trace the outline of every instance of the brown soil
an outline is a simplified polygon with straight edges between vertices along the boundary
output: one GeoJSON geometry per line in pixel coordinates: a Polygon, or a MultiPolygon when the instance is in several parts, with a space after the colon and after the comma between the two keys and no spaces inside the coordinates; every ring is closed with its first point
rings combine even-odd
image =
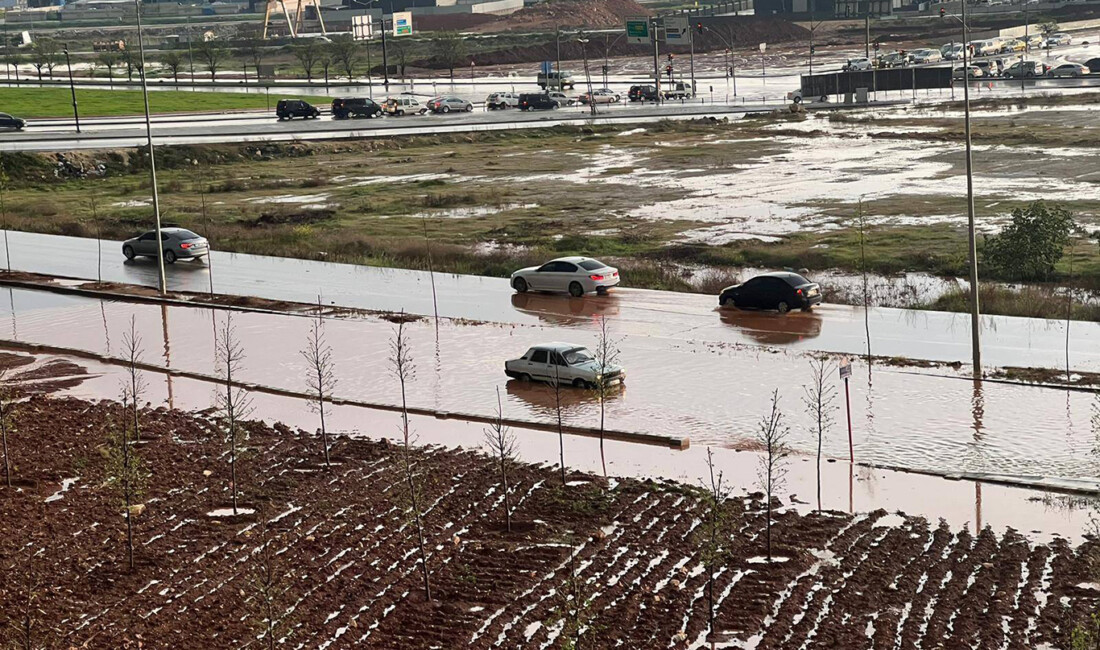
{"type": "Polygon", "coordinates": [[[627,16],[649,15],[650,11],[645,8],[634,0],[552,0],[527,7],[493,22],[476,27],[471,31],[490,32],[513,31],[552,31],[558,28],[583,28],[591,30],[622,27],[627,16]]]}
{"type": "MultiPolygon", "coordinates": [[[[103,420],[124,415],[116,403],[34,397],[19,407],[17,433],[11,440],[17,478],[34,489],[0,490],[0,552],[5,574],[0,611],[20,625],[30,611],[32,647],[201,648],[254,646],[263,629],[258,577],[271,571],[277,636],[298,647],[426,648],[556,647],[562,591],[574,570],[584,602],[580,647],[684,647],[708,636],[706,577],[695,542],[706,508],[693,488],[669,482],[623,481],[606,491],[596,478],[572,474],[564,487],[554,467],[519,466],[512,473],[516,531],[503,532],[498,479],[490,459],[461,449],[414,448],[422,498],[433,600],[426,600],[395,444],[340,438],[334,443],[334,468],[323,470],[317,437],[280,426],[249,425],[248,450],[237,467],[241,500],[264,513],[217,519],[206,513],[228,503],[228,465],[206,419],[164,409],[143,412],[141,456],[151,471],[143,512],[135,518],[136,570],[126,569],[124,521],[102,475],[103,420]],[[257,552],[267,538],[275,551],[269,563],[257,552]],[[61,492],[60,480],[76,477],[77,481],[61,492]]],[[[726,502],[732,527],[729,557],[716,568],[716,641],[742,641],[760,634],[760,648],[813,647],[926,647],[1068,647],[1073,625],[1097,605],[1098,592],[1076,586],[1089,580],[1087,558],[1095,544],[1034,546],[1013,531],[972,534],[902,516],[894,526],[874,527],[884,511],[854,517],[835,512],[800,516],[790,510],[776,514],[772,552],[788,560],[771,564],[753,559],[765,554],[763,500],[759,494],[726,502]]]]}

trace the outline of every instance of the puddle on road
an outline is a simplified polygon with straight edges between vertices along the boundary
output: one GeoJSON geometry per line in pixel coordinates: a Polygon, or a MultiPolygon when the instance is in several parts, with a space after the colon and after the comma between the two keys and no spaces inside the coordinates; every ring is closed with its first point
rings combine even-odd
{"type": "MultiPolygon", "coordinates": [[[[970,381],[887,367],[868,368],[857,359],[850,389],[856,459],[877,464],[949,472],[972,471],[1088,477],[1097,475],[1097,432],[1090,421],[1096,398],[1090,393],[990,383],[975,387],[970,381]]],[[[694,445],[750,449],[772,390],[779,387],[793,447],[804,454],[816,449],[810,418],[802,400],[809,377],[809,355],[720,342],[701,329],[698,341],[636,334],[623,339],[620,360],[629,373],[626,385],[605,405],[608,427],[689,437],[694,445]]],[[[426,319],[406,326],[418,372],[408,394],[411,404],[450,412],[494,413],[496,387],[503,387],[509,417],[551,422],[553,410],[547,388],[506,380],[502,363],[539,341],[564,340],[594,346],[593,320],[620,307],[617,301],[558,301],[553,304],[578,306],[559,310],[544,326],[441,324],[438,347],[433,324],[426,319]]],[[[227,313],[194,308],[135,305],[12,290],[16,313],[0,300],[0,336],[18,341],[76,348],[115,357],[120,356],[121,335],[135,314],[147,361],[182,370],[213,374],[213,328],[227,313]]],[[[396,405],[399,396],[389,373],[391,323],[372,319],[334,319],[326,322],[340,382],[338,396],[396,405]]],[[[242,379],[289,390],[303,391],[307,365],[296,351],[303,347],[310,319],[298,316],[242,313],[233,317],[246,357],[242,379]]],[[[732,311],[715,313],[713,329],[736,331],[743,339],[767,345],[795,345],[818,338],[826,321],[818,314],[773,315],[732,311]]],[[[564,413],[571,425],[596,426],[600,409],[592,395],[569,389],[564,413]]],[[[842,402],[834,413],[836,424],[823,441],[826,455],[839,459],[849,455],[842,402]]],[[[547,309],[553,296],[517,296],[519,309],[547,309]]],[[[844,394],[834,374],[833,387],[844,394]]]]}

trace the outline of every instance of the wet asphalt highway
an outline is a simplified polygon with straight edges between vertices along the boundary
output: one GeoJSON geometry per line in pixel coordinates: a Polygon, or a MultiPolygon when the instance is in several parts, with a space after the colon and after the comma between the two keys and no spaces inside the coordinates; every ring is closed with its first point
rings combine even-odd
{"type": "MultiPolygon", "coordinates": [[[[617,336],[647,336],[715,346],[761,346],[859,355],[867,352],[863,309],[841,305],[824,305],[811,314],[797,313],[786,315],[717,309],[715,296],[622,288],[606,296],[589,296],[579,299],[549,294],[514,294],[506,279],[436,273],[439,316],[510,324],[563,326],[592,331],[601,317],[611,318],[617,336]]],[[[346,307],[433,315],[429,273],[423,272],[221,252],[214,251],[210,263],[179,262],[166,268],[170,290],[209,292],[212,272],[214,292],[309,303],[322,294],[325,303],[346,307]]],[[[873,355],[943,362],[968,362],[970,358],[969,316],[963,314],[872,307],[867,318],[873,355]]],[[[983,360],[989,366],[1066,368],[1065,322],[1055,320],[983,316],[983,360]]],[[[97,241],[92,239],[9,232],[12,269],[74,278],[97,279],[97,241]]],[[[124,261],[118,242],[104,241],[101,279],[156,287],[156,264],[151,260],[124,261]]],[[[1100,323],[1072,322],[1068,364],[1076,371],[1100,372],[1100,323]]]]}

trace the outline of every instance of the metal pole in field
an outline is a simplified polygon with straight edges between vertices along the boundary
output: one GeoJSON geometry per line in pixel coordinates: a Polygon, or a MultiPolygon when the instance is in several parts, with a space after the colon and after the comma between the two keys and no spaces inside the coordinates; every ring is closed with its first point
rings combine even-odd
{"type": "Polygon", "coordinates": [[[981,378],[980,326],[979,303],[978,269],[976,247],[975,216],[975,206],[973,186],[971,126],[970,114],[969,87],[968,33],[966,19],[966,2],[961,2],[963,33],[963,70],[965,154],[966,160],[968,232],[969,273],[971,296],[972,364],[975,378],[981,378]]]}
{"type": "MultiPolygon", "coordinates": [[[[382,32],[381,43],[383,62],[384,88],[388,93],[389,88],[388,65],[388,59],[386,33],[387,32],[385,16],[383,14],[381,22],[382,32]]],[[[392,2],[391,4],[391,23],[392,21],[392,2]]]]}
{"type": "MultiPolygon", "coordinates": [[[[1025,47],[1021,59],[1022,63],[1027,61],[1027,54],[1030,48],[1029,33],[1029,19],[1028,6],[1026,0],[1025,1],[1025,28],[1024,41],[1025,47]]],[[[1026,73],[1024,69],[1021,69],[1021,88],[1022,94],[1026,92],[1025,80],[1026,73]]]]}
{"type": "Polygon", "coordinates": [[[75,88],[72,71],[69,51],[66,46],[64,50],[69,79],[76,132],[81,133],[78,110],[78,105],[75,93],[75,88]]]}
{"type": "Polygon", "coordinates": [[[190,21],[190,14],[186,14],[187,28],[188,58],[189,64],[192,89],[194,89],[195,78],[194,65],[194,60],[192,46],[192,41],[190,21]]]}
{"type": "Polygon", "coordinates": [[[850,360],[845,356],[840,362],[839,369],[840,375],[844,382],[845,386],[845,397],[849,444],[850,458],[850,462],[854,464],[854,452],[851,415],[850,401],[849,380],[852,372],[850,360]]]}
{"type": "Polygon", "coordinates": [[[865,58],[870,58],[870,25],[869,21],[870,17],[870,5],[868,2],[868,7],[867,11],[865,15],[865,58]]]}
{"type": "MultiPolygon", "coordinates": [[[[555,33],[556,57],[556,65],[555,70],[557,74],[557,85],[556,90],[560,92],[562,91],[561,80],[561,68],[560,63],[561,59],[560,44],[560,37],[561,33],[560,26],[555,26],[555,33]]],[[[550,80],[547,80],[547,91],[549,91],[550,85],[550,80]]]]}
{"type": "Polygon", "coordinates": [[[656,101],[659,105],[661,102],[661,77],[659,67],[659,45],[657,37],[657,24],[656,20],[650,20],[650,34],[653,44],[653,57],[654,71],[655,89],[657,97],[656,101]]]}
{"type": "Polygon", "coordinates": [[[694,35],[690,27],[688,31],[689,36],[690,52],[689,57],[691,89],[691,97],[695,99],[696,93],[696,86],[694,62],[694,35]]]}
{"type": "Polygon", "coordinates": [[[135,7],[138,35],[140,68],[139,73],[143,95],[146,131],[149,155],[150,175],[155,223],[155,235],[157,243],[158,278],[158,288],[161,294],[166,294],[166,278],[163,246],[161,244],[162,238],[159,199],[156,176],[155,155],[151,127],[150,109],[145,71],[145,63],[142,28],[140,19],[141,7],[141,0],[135,0],[135,7]]]}

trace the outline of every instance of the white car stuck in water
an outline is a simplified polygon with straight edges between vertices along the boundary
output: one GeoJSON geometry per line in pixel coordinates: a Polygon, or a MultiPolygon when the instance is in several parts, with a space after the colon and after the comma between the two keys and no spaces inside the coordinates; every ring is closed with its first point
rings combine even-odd
{"type": "Polygon", "coordinates": [[[563,257],[548,262],[540,266],[521,269],[513,273],[510,280],[511,286],[520,294],[529,290],[540,291],[567,292],[576,298],[592,292],[604,293],[608,289],[619,284],[620,279],[618,270],[594,259],[583,257],[563,257]]]}
{"type": "Polygon", "coordinates": [[[613,364],[602,367],[593,354],[585,347],[570,343],[554,342],[532,346],[521,358],[505,361],[505,372],[508,377],[524,381],[543,381],[551,384],[570,385],[582,388],[592,388],[604,380],[607,384],[622,383],[626,374],[620,366],[613,364]]]}

